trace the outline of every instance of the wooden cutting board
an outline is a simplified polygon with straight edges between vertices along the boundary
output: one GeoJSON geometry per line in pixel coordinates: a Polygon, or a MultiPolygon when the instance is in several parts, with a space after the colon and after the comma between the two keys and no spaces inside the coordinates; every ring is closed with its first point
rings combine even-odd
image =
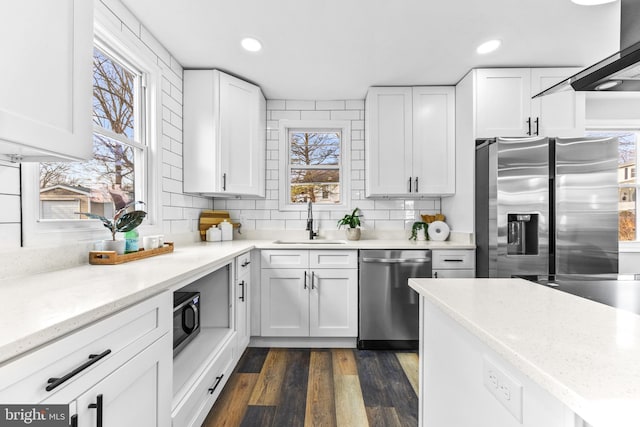
{"type": "Polygon", "coordinates": [[[231,220],[230,215],[228,211],[218,210],[203,210],[200,215],[199,222],[199,229],[201,240],[204,241],[206,240],[206,231],[212,226],[216,226],[220,223],[224,221],[225,219],[229,222],[231,222],[234,228],[239,229],[241,225],[240,223],[233,223],[231,220]]]}

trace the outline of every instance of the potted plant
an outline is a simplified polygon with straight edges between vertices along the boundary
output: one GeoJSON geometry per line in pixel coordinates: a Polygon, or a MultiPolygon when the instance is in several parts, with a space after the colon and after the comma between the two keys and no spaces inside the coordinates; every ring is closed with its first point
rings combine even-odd
{"type": "Polygon", "coordinates": [[[130,208],[136,204],[144,204],[144,202],[134,201],[126,203],[120,199],[115,199],[116,210],[112,219],[107,218],[103,216],[91,213],[83,212],[78,212],[78,214],[84,215],[92,219],[97,219],[101,221],[106,228],[110,230],[112,236],[112,240],[104,240],[104,250],[112,250],[121,255],[125,252],[125,240],[116,240],[116,233],[121,232],[127,232],[133,230],[141,224],[147,213],[141,210],[131,210],[130,208]]]}
{"type": "Polygon", "coordinates": [[[427,231],[428,229],[428,225],[426,222],[418,221],[419,222],[414,222],[412,226],[411,235],[409,239],[412,240],[424,241],[428,239],[427,231]]]}
{"type": "Polygon", "coordinates": [[[345,226],[349,226],[346,230],[346,235],[348,240],[359,240],[361,235],[361,231],[359,227],[361,224],[360,217],[356,212],[360,209],[356,207],[351,214],[346,214],[343,218],[338,221],[338,228],[345,226]]]}

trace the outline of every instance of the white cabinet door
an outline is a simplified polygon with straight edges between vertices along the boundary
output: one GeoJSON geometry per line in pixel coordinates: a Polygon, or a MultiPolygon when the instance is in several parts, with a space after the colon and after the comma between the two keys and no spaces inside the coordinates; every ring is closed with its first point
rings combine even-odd
{"type": "Polygon", "coordinates": [[[477,93],[476,104],[476,136],[482,138],[488,138],[500,136],[509,137],[527,136],[531,114],[531,72],[529,68],[512,68],[508,69],[478,69],[476,76],[477,93]]]}
{"type": "MultiPolygon", "coordinates": [[[[532,100],[532,109],[531,113],[534,123],[534,134],[553,137],[570,137],[583,136],[585,129],[585,92],[566,91],[538,98],[532,100]]],[[[545,68],[537,69],[533,68],[531,72],[531,94],[534,95],[571,76],[581,70],[577,68],[545,68]]]]}
{"type": "Polygon", "coordinates": [[[309,337],[356,337],[358,332],[357,324],[358,318],[358,296],[357,289],[358,269],[319,269],[311,271],[309,312],[310,310],[309,325],[309,337]]]}
{"type": "Polygon", "coordinates": [[[216,70],[184,70],[184,148],[183,152],[184,166],[184,192],[229,196],[236,195],[265,196],[266,110],[266,102],[259,87],[216,70]]]}
{"type": "Polygon", "coordinates": [[[455,193],[455,87],[413,87],[413,150],[412,175],[414,181],[412,191],[421,195],[451,195],[455,193]]]}
{"type": "Polygon", "coordinates": [[[409,182],[411,178],[412,146],[413,137],[412,118],[412,89],[408,87],[375,87],[369,89],[366,99],[366,141],[367,145],[366,156],[366,196],[405,194],[409,192],[409,182]]]}
{"type": "Polygon", "coordinates": [[[434,269],[432,273],[432,278],[475,278],[475,271],[471,269],[434,269]]]}
{"type": "Polygon", "coordinates": [[[77,406],[78,426],[92,427],[97,425],[131,427],[171,427],[171,385],[172,341],[170,335],[167,334],[130,360],[125,364],[77,399],[77,406]],[[97,422],[99,409],[102,414],[102,425],[97,422]],[[101,409],[92,406],[101,404],[101,409]]]}
{"type": "MultiPolygon", "coordinates": [[[[250,271],[243,271],[242,274],[238,274],[236,281],[237,284],[235,293],[236,303],[235,309],[236,323],[236,330],[237,334],[236,339],[237,350],[236,354],[238,358],[240,357],[248,345],[250,340],[250,330],[251,326],[250,319],[250,286],[251,278],[250,271]]],[[[237,267],[236,271],[241,271],[240,262],[242,257],[236,258],[237,267]]]]}
{"type": "Polygon", "coordinates": [[[93,24],[93,1],[83,0],[22,0],[0,2],[0,48],[4,63],[1,73],[0,86],[0,155],[23,155],[25,160],[80,160],[92,157],[92,122],[91,115],[93,24]]]}
{"type": "Polygon", "coordinates": [[[307,269],[262,269],[261,276],[261,330],[262,336],[308,336],[309,330],[309,304],[308,289],[310,276],[307,269]]]}
{"type": "Polygon", "coordinates": [[[264,196],[265,192],[264,177],[265,172],[266,102],[259,87],[223,73],[219,73],[220,83],[220,128],[222,191],[234,194],[243,194],[264,196]]]}

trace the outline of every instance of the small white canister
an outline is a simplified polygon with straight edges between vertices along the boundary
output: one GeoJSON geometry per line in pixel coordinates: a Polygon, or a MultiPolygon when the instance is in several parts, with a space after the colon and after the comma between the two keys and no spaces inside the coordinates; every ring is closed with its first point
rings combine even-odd
{"type": "Polygon", "coordinates": [[[219,224],[220,229],[222,233],[222,239],[223,241],[227,241],[232,240],[233,236],[233,225],[225,219],[224,221],[219,224]]]}
{"type": "Polygon", "coordinates": [[[216,227],[212,226],[206,231],[206,240],[210,242],[221,241],[222,239],[222,233],[220,229],[216,227]]]}

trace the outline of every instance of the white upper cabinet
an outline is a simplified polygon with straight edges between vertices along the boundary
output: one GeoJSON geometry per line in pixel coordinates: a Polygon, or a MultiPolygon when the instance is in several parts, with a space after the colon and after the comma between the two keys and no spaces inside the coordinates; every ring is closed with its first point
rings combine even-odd
{"type": "Polygon", "coordinates": [[[184,192],[233,196],[240,195],[264,197],[265,193],[266,110],[266,101],[259,87],[216,70],[184,70],[184,192]]]}
{"type": "Polygon", "coordinates": [[[451,87],[375,87],[369,89],[366,100],[366,197],[417,197],[451,195],[455,193],[455,89],[451,87]]]}
{"type": "Polygon", "coordinates": [[[81,160],[92,158],[92,110],[91,106],[92,88],[93,10],[93,0],[21,0],[0,2],[0,51],[3,57],[3,65],[0,74],[0,158],[27,161],[54,160],[81,160]]]}
{"type": "Polygon", "coordinates": [[[487,138],[502,136],[506,137],[547,136],[583,136],[585,127],[585,98],[584,93],[568,91],[533,99],[532,96],[580,71],[576,68],[513,68],[509,69],[476,69],[476,137],[487,138]]]}

